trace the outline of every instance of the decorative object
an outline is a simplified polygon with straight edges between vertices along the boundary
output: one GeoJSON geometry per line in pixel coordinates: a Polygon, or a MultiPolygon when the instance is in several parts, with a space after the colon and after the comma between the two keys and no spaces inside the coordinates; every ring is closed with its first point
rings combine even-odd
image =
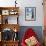
{"type": "Polygon", "coordinates": [[[10,11],[10,15],[14,15],[14,12],[12,11],[10,11]]]}
{"type": "Polygon", "coordinates": [[[33,37],[29,37],[29,38],[25,40],[25,42],[27,45],[28,46],[34,46],[38,43],[38,39],[37,41],[36,37],[32,36],[33,37]]]}
{"type": "Polygon", "coordinates": [[[12,39],[12,30],[10,28],[6,28],[4,30],[3,29],[2,40],[7,41],[12,39]]]}
{"type": "Polygon", "coordinates": [[[9,14],[12,15],[16,15],[17,13],[18,12],[14,10],[10,10],[9,14]]]}
{"type": "Polygon", "coordinates": [[[26,7],[25,10],[25,20],[28,21],[35,21],[36,19],[36,8],[34,7],[26,7]]]}
{"type": "Polygon", "coordinates": [[[2,10],[2,15],[9,15],[9,10],[2,10]]]}
{"type": "Polygon", "coordinates": [[[16,28],[15,27],[14,32],[17,32],[16,28]]]}
{"type": "Polygon", "coordinates": [[[18,32],[14,32],[13,40],[16,41],[14,40],[18,40],[18,32]]]}
{"type": "Polygon", "coordinates": [[[5,19],[5,24],[8,24],[8,19],[9,18],[5,19]]]}
{"type": "Polygon", "coordinates": [[[17,3],[16,1],[18,0],[15,0],[15,8],[17,3]]]}

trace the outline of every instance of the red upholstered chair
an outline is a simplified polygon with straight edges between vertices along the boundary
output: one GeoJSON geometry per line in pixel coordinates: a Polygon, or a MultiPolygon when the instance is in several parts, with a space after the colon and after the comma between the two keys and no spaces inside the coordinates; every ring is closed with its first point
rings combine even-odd
{"type": "MultiPolygon", "coordinates": [[[[37,39],[36,37],[37,37],[36,33],[34,32],[32,28],[31,28],[27,29],[27,31],[25,33],[23,38],[22,39],[21,46],[27,46],[25,42],[25,40],[33,36],[37,39]]],[[[38,40],[36,41],[38,41],[36,45],[34,46],[41,46],[41,45],[38,40]]]]}

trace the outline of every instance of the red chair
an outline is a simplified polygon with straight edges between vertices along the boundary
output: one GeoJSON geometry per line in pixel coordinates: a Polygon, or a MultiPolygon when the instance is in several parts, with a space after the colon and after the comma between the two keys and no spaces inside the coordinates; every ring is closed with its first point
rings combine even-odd
{"type": "MultiPolygon", "coordinates": [[[[24,37],[22,39],[21,46],[27,46],[25,42],[25,39],[29,39],[28,38],[33,36],[36,37],[37,40],[37,36],[36,33],[32,30],[34,29],[31,28],[27,29],[27,31],[25,33],[24,37]]],[[[35,46],[40,46],[42,45],[38,42],[35,46]]]]}

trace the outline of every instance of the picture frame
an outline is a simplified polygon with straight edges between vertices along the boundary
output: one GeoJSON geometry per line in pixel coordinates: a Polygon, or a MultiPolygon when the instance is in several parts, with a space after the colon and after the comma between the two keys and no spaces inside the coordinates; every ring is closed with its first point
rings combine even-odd
{"type": "Polygon", "coordinates": [[[25,20],[28,21],[35,21],[36,19],[36,7],[25,7],[25,20]]]}
{"type": "Polygon", "coordinates": [[[2,15],[9,15],[9,10],[2,10],[2,15]]]}

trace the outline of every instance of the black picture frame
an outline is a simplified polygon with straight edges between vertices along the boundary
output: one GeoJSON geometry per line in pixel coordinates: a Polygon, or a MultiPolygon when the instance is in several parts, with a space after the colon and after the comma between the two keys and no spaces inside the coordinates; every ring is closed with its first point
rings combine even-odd
{"type": "Polygon", "coordinates": [[[25,7],[25,20],[28,21],[36,21],[36,7],[25,7]]]}

